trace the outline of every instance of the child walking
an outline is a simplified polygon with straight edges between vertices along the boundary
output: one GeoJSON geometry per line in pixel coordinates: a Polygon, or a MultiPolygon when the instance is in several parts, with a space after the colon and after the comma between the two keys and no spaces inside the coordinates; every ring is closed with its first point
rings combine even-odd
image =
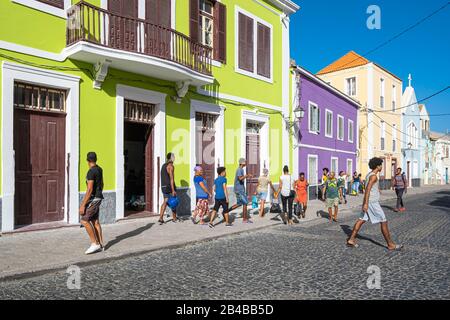
{"type": "Polygon", "coordinates": [[[215,180],[213,189],[215,194],[215,202],[211,217],[209,224],[209,227],[213,228],[214,226],[213,222],[220,207],[222,207],[223,211],[222,213],[227,227],[233,226],[232,225],[229,220],[229,200],[227,188],[226,169],[223,167],[219,167],[217,170],[218,177],[215,180]]]}

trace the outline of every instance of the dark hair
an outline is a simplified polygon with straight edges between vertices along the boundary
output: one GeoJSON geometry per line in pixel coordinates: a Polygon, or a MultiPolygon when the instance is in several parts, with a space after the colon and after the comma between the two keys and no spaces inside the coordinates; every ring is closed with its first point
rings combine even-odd
{"type": "Polygon", "coordinates": [[[302,172],[298,175],[301,176],[305,176],[305,174],[306,173],[302,172]]]}
{"type": "Polygon", "coordinates": [[[172,157],[173,153],[171,152],[169,152],[166,157],[167,160],[170,160],[172,157]]]}
{"type": "Polygon", "coordinates": [[[369,168],[372,170],[377,169],[375,168],[383,164],[383,159],[376,157],[372,158],[369,162],[369,168]]]}
{"type": "Polygon", "coordinates": [[[402,169],[403,168],[399,167],[395,170],[399,171],[398,170],[402,171],[402,169]]]}
{"type": "Polygon", "coordinates": [[[325,167],[325,169],[324,167],[322,171],[327,170],[325,171],[329,172],[329,169],[325,167]]]}
{"type": "Polygon", "coordinates": [[[287,165],[286,164],[283,168],[283,173],[288,173],[289,171],[289,169],[287,165]]]}
{"type": "Polygon", "coordinates": [[[95,152],[88,152],[87,155],[87,161],[92,162],[97,162],[97,156],[95,152]]]}
{"type": "Polygon", "coordinates": [[[340,176],[343,172],[344,174],[344,171],[340,171],[339,174],[340,176]]]}
{"type": "Polygon", "coordinates": [[[217,170],[217,174],[220,175],[224,172],[226,171],[225,167],[218,167],[217,170]]]}

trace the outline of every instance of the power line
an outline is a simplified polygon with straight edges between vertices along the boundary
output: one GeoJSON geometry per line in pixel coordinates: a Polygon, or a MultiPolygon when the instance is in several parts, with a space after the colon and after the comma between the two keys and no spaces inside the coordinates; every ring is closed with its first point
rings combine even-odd
{"type": "MultiPolygon", "coordinates": [[[[421,99],[414,103],[398,108],[395,109],[395,111],[404,109],[430,99],[444,92],[450,88],[450,86],[448,86],[440,90],[425,98],[421,99]]],[[[372,110],[372,112],[385,113],[393,113],[393,111],[387,110],[372,110]]]]}
{"type": "Polygon", "coordinates": [[[380,49],[398,38],[409,31],[415,28],[438,13],[446,8],[450,3],[450,2],[447,2],[447,3],[431,13],[414,24],[397,34],[379,45],[373,49],[370,50],[359,57],[339,67],[342,68],[362,58],[363,56],[363,58],[380,49]]]}

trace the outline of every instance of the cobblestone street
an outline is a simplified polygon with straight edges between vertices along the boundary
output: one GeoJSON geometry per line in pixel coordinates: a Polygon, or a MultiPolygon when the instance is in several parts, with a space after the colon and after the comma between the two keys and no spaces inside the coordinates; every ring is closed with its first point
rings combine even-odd
{"type": "Polygon", "coordinates": [[[450,299],[450,273],[450,191],[445,190],[432,194],[418,195],[408,199],[406,213],[395,213],[391,211],[395,203],[391,200],[383,203],[394,240],[405,245],[403,252],[388,252],[378,225],[364,224],[359,239],[360,248],[353,249],[345,247],[345,241],[353,225],[356,216],[345,218],[336,223],[331,223],[324,219],[310,221],[291,227],[280,225],[176,249],[166,249],[138,256],[85,267],[81,268],[81,290],[71,290],[67,288],[68,273],[56,272],[32,278],[2,282],[0,288],[0,299],[222,299],[226,300],[247,299],[450,299]],[[367,280],[370,275],[366,270],[373,265],[379,267],[381,272],[381,289],[368,289],[367,280]]]}

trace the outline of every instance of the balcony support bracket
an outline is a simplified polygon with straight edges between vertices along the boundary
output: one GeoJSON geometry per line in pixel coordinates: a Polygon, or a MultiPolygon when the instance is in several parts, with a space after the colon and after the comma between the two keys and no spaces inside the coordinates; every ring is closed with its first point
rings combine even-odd
{"type": "Polygon", "coordinates": [[[95,65],[95,77],[93,85],[95,89],[96,89],[100,90],[105,79],[108,73],[109,67],[112,62],[111,60],[105,59],[101,61],[98,61],[95,65]]]}
{"type": "Polygon", "coordinates": [[[179,104],[188,92],[189,86],[190,85],[192,81],[190,80],[186,80],[184,81],[180,81],[176,82],[176,86],[175,86],[177,93],[177,97],[174,97],[174,100],[179,104]]]}

